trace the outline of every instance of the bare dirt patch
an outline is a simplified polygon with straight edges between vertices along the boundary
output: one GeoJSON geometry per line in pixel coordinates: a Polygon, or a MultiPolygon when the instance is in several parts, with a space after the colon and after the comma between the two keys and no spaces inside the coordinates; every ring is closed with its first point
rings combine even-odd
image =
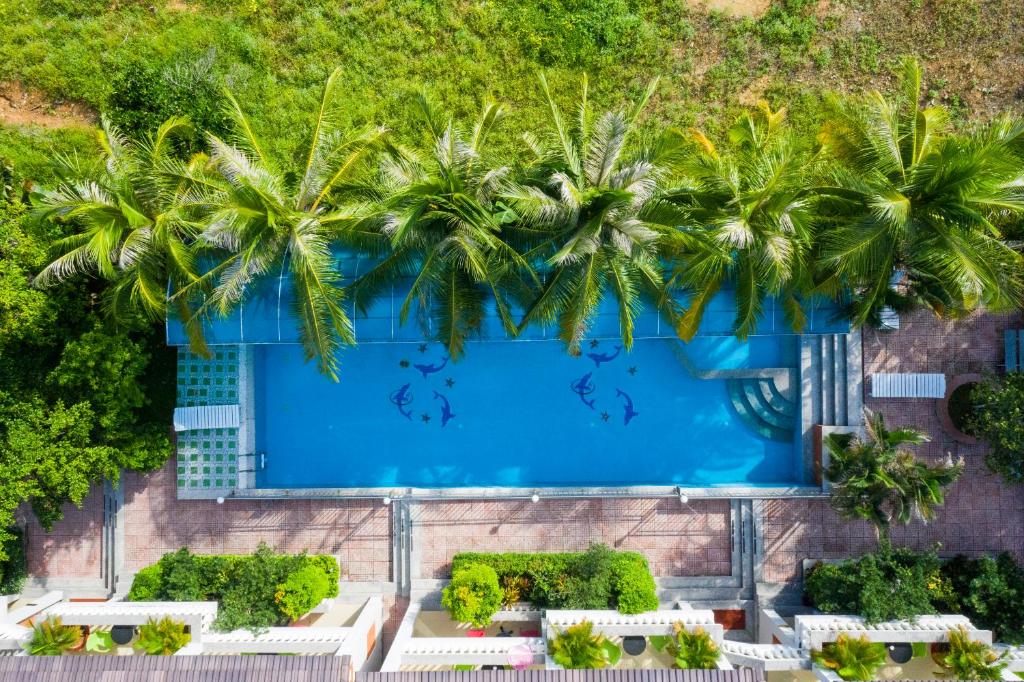
{"type": "Polygon", "coordinates": [[[96,123],[96,115],[90,108],[83,104],[75,102],[55,102],[41,93],[27,89],[17,82],[0,83],[0,123],[13,126],[36,126],[46,128],[90,127],[96,123]]]}
{"type": "Polygon", "coordinates": [[[686,0],[691,7],[706,11],[717,11],[732,17],[758,17],[764,14],[771,4],[771,0],[686,0]]]}

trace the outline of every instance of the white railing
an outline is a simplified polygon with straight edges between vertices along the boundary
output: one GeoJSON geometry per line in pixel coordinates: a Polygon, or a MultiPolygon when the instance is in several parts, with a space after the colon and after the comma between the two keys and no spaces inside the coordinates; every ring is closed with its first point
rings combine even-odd
{"type": "Polygon", "coordinates": [[[866,635],[871,642],[911,643],[918,642],[926,643],[947,642],[949,631],[961,627],[966,628],[974,640],[989,644],[993,643],[991,631],[976,629],[966,616],[954,615],[920,616],[912,621],[891,621],[868,625],[863,618],[856,616],[828,615],[797,615],[794,626],[799,649],[816,649],[828,642],[833,642],[841,633],[857,637],[866,635]]]}
{"type": "Polygon", "coordinates": [[[134,602],[110,601],[106,602],[61,602],[47,609],[47,615],[59,616],[66,625],[113,626],[117,625],[136,626],[142,625],[151,619],[160,619],[166,617],[182,622],[190,627],[193,640],[199,640],[201,634],[209,629],[217,615],[217,602],[134,602]]]}

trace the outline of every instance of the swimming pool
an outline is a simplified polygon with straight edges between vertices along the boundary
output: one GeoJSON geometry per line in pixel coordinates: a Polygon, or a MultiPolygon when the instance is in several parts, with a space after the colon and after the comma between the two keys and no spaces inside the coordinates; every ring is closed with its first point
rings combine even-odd
{"type": "Polygon", "coordinates": [[[638,339],[629,354],[612,338],[595,339],[585,344],[580,357],[567,356],[561,343],[551,340],[473,342],[460,362],[451,362],[439,344],[410,342],[366,343],[345,351],[339,383],[320,376],[314,363],[304,363],[301,346],[283,343],[254,346],[255,445],[264,465],[255,477],[258,488],[368,488],[553,487],[667,485],[695,486],[800,484],[805,471],[795,427],[800,414],[793,401],[797,336],[758,336],[745,343],[728,336],[699,337],[688,345],[671,338],[638,339]],[[760,403],[761,416],[751,413],[753,403],[760,403]]]}

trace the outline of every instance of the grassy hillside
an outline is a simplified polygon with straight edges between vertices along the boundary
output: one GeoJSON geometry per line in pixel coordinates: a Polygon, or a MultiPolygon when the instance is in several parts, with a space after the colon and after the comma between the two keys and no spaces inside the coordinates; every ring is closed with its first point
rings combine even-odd
{"type": "MultiPolygon", "coordinates": [[[[904,54],[917,54],[927,67],[929,97],[950,105],[963,118],[1024,109],[1024,2],[1008,0],[777,0],[758,17],[734,18],[688,6],[681,0],[346,0],[278,0],[270,3],[250,0],[3,0],[0,4],[0,84],[17,82],[51,100],[83,102],[94,111],[108,111],[127,128],[148,128],[170,113],[188,113],[216,130],[220,123],[215,100],[220,84],[228,84],[251,111],[261,132],[279,140],[282,154],[296,151],[325,76],[337,65],[344,66],[350,94],[344,112],[353,125],[371,121],[388,125],[403,139],[416,133],[407,105],[410,93],[421,86],[456,116],[474,113],[487,96],[509,104],[513,112],[501,144],[512,149],[524,122],[540,116],[535,72],[545,68],[558,88],[575,91],[578,73],[588,71],[598,104],[613,104],[638,93],[651,76],[663,78],[650,118],[719,131],[742,105],[766,96],[774,105],[787,104],[794,116],[813,119],[821,92],[887,86],[892,65],[904,54]]],[[[51,132],[24,133],[7,130],[0,135],[0,152],[34,171],[52,139],[62,148],[83,144],[83,135],[51,132]]]]}

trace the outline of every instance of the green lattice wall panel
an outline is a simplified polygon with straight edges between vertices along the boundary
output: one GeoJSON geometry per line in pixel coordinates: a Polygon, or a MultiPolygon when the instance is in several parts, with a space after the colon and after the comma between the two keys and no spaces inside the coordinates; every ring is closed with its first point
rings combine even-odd
{"type": "Polygon", "coordinates": [[[213,489],[231,489],[236,487],[238,482],[238,429],[232,428],[223,429],[206,429],[182,432],[178,433],[177,483],[179,488],[190,490],[213,489]]]}
{"type": "Polygon", "coordinates": [[[178,350],[177,377],[177,405],[183,407],[235,404],[239,402],[238,380],[239,372],[239,351],[236,346],[213,349],[211,358],[207,359],[183,349],[178,350]]]}

